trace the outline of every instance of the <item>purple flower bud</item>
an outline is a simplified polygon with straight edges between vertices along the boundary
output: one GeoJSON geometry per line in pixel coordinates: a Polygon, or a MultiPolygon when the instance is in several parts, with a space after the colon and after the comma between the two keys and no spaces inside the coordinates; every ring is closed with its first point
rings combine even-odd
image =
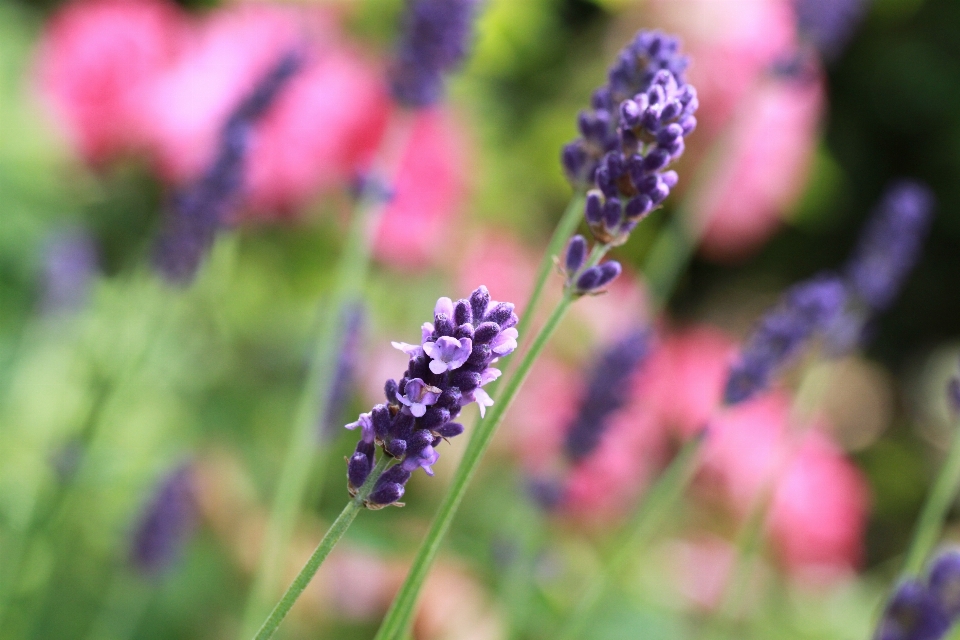
{"type": "Polygon", "coordinates": [[[405,492],[405,486],[399,483],[388,483],[382,484],[378,484],[368,497],[365,503],[368,508],[381,508],[398,502],[405,492]]]}
{"type": "Polygon", "coordinates": [[[584,271],[578,278],[576,284],[577,293],[581,295],[587,293],[594,292],[607,285],[620,275],[622,269],[619,263],[611,260],[599,265],[590,268],[584,271]]]}
{"type": "Polygon", "coordinates": [[[485,286],[480,286],[472,293],[469,300],[473,318],[476,322],[482,320],[486,314],[487,307],[489,306],[491,300],[490,295],[485,286]]]}
{"type": "Polygon", "coordinates": [[[642,194],[630,199],[625,208],[625,217],[629,220],[636,220],[648,214],[653,209],[653,202],[649,196],[642,194]]]}
{"type": "Polygon", "coordinates": [[[348,485],[351,490],[358,490],[363,484],[369,476],[371,469],[367,460],[367,457],[360,453],[354,453],[348,461],[348,469],[347,473],[348,481],[348,485]]]}
{"type": "Polygon", "coordinates": [[[502,302],[497,304],[491,309],[490,309],[484,317],[484,321],[494,322],[503,327],[505,323],[507,323],[514,311],[514,303],[502,302]]]}
{"type": "Polygon", "coordinates": [[[597,191],[589,191],[586,197],[585,208],[585,217],[588,223],[592,225],[601,223],[603,219],[603,198],[601,193],[597,191]]]}
{"type": "Polygon", "coordinates": [[[572,237],[568,245],[565,258],[565,268],[568,274],[572,274],[577,272],[583,264],[586,258],[587,248],[587,244],[585,238],[581,235],[577,234],[572,237]]]}
{"type": "Polygon", "coordinates": [[[473,322],[472,311],[469,301],[461,299],[456,304],[454,310],[454,321],[459,327],[473,322]]]}
{"type": "Polygon", "coordinates": [[[436,430],[436,434],[444,438],[451,438],[461,434],[465,430],[462,424],[453,422],[449,422],[436,430]]]}
{"type": "Polygon", "coordinates": [[[606,228],[611,231],[616,230],[620,223],[622,212],[620,201],[615,198],[610,198],[604,206],[603,213],[603,223],[606,228]]]}
{"type": "Polygon", "coordinates": [[[398,383],[393,379],[388,379],[384,388],[385,396],[389,404],[398,404],[399,402],[397,398],[398,390],[398,383]]]}

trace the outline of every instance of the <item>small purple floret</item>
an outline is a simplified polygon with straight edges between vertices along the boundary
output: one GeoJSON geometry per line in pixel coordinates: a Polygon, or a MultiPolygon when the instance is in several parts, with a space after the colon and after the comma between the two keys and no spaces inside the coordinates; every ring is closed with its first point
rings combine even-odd
{"type": "Polygon", "coordinates": [[[436,374],[440,374],[446,371],[457,369],[463,365],[472,352],[472,341],[468,338],[458,339],[446,336],[441,336],[434,342],[427,342],[423,344],[423,350],[432,360],[429,365],[431,371],[436,374]]]}

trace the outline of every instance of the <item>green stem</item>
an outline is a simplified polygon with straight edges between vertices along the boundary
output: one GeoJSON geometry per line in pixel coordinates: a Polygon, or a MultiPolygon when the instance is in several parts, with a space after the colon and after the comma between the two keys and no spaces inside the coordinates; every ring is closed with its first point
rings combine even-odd
{"type": "MultiPolygon", "coordinates": [[[[256,624],[264,615],[278,581],[278,574],[301,508],[317,454],[317,430],[334,374],[336,353],[341,340],[343,310],[357,298],[370,270],[372,241],[385,204],[374,194],[360,200],[350,220],[350,225],[338,263],[332,292],[321,308],[314,348],[306,380],[298,403],[292,432],[274,496],[259,564],[250,591],[241,628],[242,639],[254,633],[256,624]]],[[[380,168],[381,173],[392,175],[392,167],[409,134],[411,114],[401,113],[390,126],[379,154],[387,168],[380,168]]]]}
{"type": "Polygon", "coordinates": [[[535,317],[535,313],[547,281],[555,269],[555,259],[559,256],[565,245],[578,226],[583,217],[584,195],[579,191],[570,200],[556,227],[539,266],[533,289],[521,314],[517,329],[521,336],[526,335],[535,317]]]}
{"type": "Polygon", "coordinates": [[[504,387],[498,401],[485,418],[479,421],[466,449],[447,493],[419,550],[405,581],[387,613],[376,636],[376,640],[398,640],[409,626],[420,591],[439,550],[440,544],[450,525],[481,459],[503,417],[529,373],[534,362],[564,316],[573,300],[571,296],[565,294],[535,338],[520,362],[516,372],[504,387]]]}
{"type": "Polygon", "coordinates": [[[953,439],[948,456],[935,483],[934,487],[922,509],[914,536],[908,552],[904,570],[907,575],[915,576],[921,572],[928,556],[935,545],[940,534],[945,517],[956,496],[960,479],[960,422],[955,426],[953,439]]]}
{"type": "Polygon", "coordinates": [[[636,550],[654,534],[670,509],[675,505],[692,479],[698,467],[699,454],[706,436],[702,432],[687,442],[649,491],[618,541],[614,546],[615,552],[608,557],[601,570],[588,585],[572,613],[563,625],[557,637],[561,640],[572,640],[583,635],[584,631],[592,616],[594,610],[615,578],[620,573],[636,550]]]}
{"type": "Polygon", "coordinates": [[[350,500],[330,527],[313,553],[260,628],[254,640],[267,640],[272,637],[294,604],[317,572],[320,566],[347,530],[363,507],[363,502],[372,491],[375,484],[386,468],[391,459],[384,454],[354,498],[350,500]]]}

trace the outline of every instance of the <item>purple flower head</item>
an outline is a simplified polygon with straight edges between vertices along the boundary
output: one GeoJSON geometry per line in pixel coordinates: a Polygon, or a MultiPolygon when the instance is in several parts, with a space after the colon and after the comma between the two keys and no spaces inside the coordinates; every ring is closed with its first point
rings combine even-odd
{"type": "Polygon", "coordinates": [[[169,206],[164,224],[155,246],[154,261],[161,274],[172,283],[188,284],[193,278],[200,264],[213,242],[216,232],[239,201],[243,185],[245,165],[253,126],[266,112],[293,75],[301,68],[303,61],[301,52],[295,50],[285,55],[258,82],[251,93],[240,102],[228,118],[221,130],[218,149],[213,163],[197,181],[174,195],[169,206]]]}
{"type": "Polygon", "coordinates": [[[609,423],[609,417],[625,405],[628,396],[632,377],[650,353],[650,333],[645,330],[634,330],[604,350],[593,365],[588,381],[586,391],[574,421],[568,427],[564,445],[565,454],[571,462],[576,463],[588,457],[598,446],[609,423]]]}
{"type": "Polygon", "coordinates": [[[730,369],[725,388],[725,403],[735,404],[746,400],[767,387],[773,374],[782,366],[788,362],[813,335],[830,327],[842,311],[846,298],[845,289],[839,277],[823,275],[794,286],[785,293],[779,304],[762,318],[746,341],[737,360],[730,369]]]}
{"type": "Polygon", "coordinates": [[[43,252],[43,283],[42,308],[45,314],[53,314],[78,310],[86,303],[91,283],[98,270],[98,252],[93,238],[85,231],[79,228],[57,230],[47,238],[43,252]]]}
{"type": "Polygon", "coordinates": [[[941,608],[952,620],[956,620],[960,615],[960,550],[953,549],[940,553],[931,563],[928,576],[929,591],[939,603],[941,608]]]}
{"type": "Polygon", "coordinates": [[[426,355],[432,359],[429,366],[433,373],[438,374],[456,369],[463,365],[472,352],[472,342],[470,338],[463,338],[459,339],[447,336],[442,336],[434,342],[425,342],[422,348],[426,355]]]}
{"type": "Polygon", "coordinates": [[[192,492],[191,467],[185,464],[179,467],[162,479],[144,510],[134,530],[130,557],[133,565],[146,574],[157,575],[169,567],[176,561],[194,526],[195,508],[192,492]]]}
{"type": "Polygon", "coordinates": [[[347,428],[362,427],[363,437],[348,464],[350,486],[356,488],[355,478],[366,477],[374,466],[373,455],[368,453],[371,441],[387,455],[397,459],[397,463],[385,472],[366,501],[368,507],[377,508],[394,503],[403,495],[403,488],[411,473],[420,467],[431,476],[432,466],[439,457],[436,447],[445,439],[457,436],[463,432],[463,426],[455,421],[464,406],[476,402],[482,415],[494,401],[482,387],[498,378],[501,372],[491,365],[499,358],[511,353],[517,346],[517,318],[513,304],[494,301],[485,287],[480,286],[469,297],[455,301],[441,297],[435,306],[433,321],[422,324],[421,345],[392,343],[409,356],[408,367],[399,381],[389,380],[385,386],[386,404],[378,405],[347,428]]]}
{"type": "Polygon", "coordinates": [[[797,18],[797,28],[802,38],[811,43],[827,61],[836,59],[843,50],[861,20],[867,5],[866,0],[794,0],[793,4],[797,18]]]}
{"type": "Polygon", "coordinates": [[[933,195],[927,187],[913,181],[900,181],[888,188],[880,204],[862,233],[858,244],[844,271],[852,291],[859,300],[873,311],[882,311],[889,307],[898,294],[904,280],[915,263],[928,231],[934,202],[933,195]]]}
{"type": "Polygon", "coordinates": [[[692,131],[696,123],[693,113],[696,109],[695,92],[685,83],[684,72],[688,64],[686,57],[679,55],[679,40],[657,31],[640,31],[622,51],[609,71],[607,84],[594,92],[591,111],[581,112],[578,121],[580,137],[563,148],[562,161],[569,178],[576,187],[583,188],[593,183],[602,158],[612,152],[646,155],[656,149],[678,151],[677,140],[664,133],[662,144],[656,141],[664,124],[679,123],[684,135],[692,131]],[[684,100],[688,104],[693,100],[692,108],[685,110],[684,100]]]}
{"type": "Polygon", "coordinates": [[[887,605],[877,629],[874,640],[939,640],[944,637],[952,622],[935,597],[924,584],[916,580],[909,580],[899,586],[887,605]]]}
{"type": "Polygon", "coordinates": [[[444,91],[444,75],[456,69],[466,56],[472,32],[476,0],[409,0],[404,32],[400,39],[390,73],[392,95],[398,102],[409,107],[420,108],[432,105],[441,99],[444,91]]]}
{"type": "Polygon", "coordinates": [[[320,422],[319,436],[322,441],[328,440],[336,436],[338,425],[344,412],[344,408],[353,386],[356,372],[357,359],[364,322],[364,308],[362,303],[357,302],[344,309],[341,325],[341,346],[331,384],[327,392],[326,408],[320,422]]]}

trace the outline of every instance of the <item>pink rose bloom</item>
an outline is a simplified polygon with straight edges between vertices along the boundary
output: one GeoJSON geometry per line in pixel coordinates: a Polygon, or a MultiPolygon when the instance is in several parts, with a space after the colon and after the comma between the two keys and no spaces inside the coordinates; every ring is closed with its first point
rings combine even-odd
{"type": "Polygon", "coordinates": [[[784,565],[793,573],[817,571],[823,577],[852,572],[862,557],[862,543],[869,506],[869,490],[863,474],[843,454],[827,435],[813,430],[807,435],[779,480],[768,519],[770,533],[784,565]]]}
{"type": "Polygon", "coordinates": [[[294,77],[255,130],[251,146],[248,176],[248,208],[259,217],[288,213],[305,203],[319,191],[345,185],[355,177],[357,167],[366,160],[375,149],[383,133],[389,111],[387,92],[380,69],[344,47],[325,48],[314,56],[304,70],[294,77]]]}
{"type": "Polygon", "coordinates": [[[374,250],[377,258],[395,267],[415,268],[435,263],[443,257],[450,257],[447,251],[452,245],[448,240],[454,217],[463,204],[466,191],[466,149],[469,143],[464,134],[462,126],[455,122],[451,114],[441,109],[420,110],[416,115],[407,145],[401,156],[394,186],[394,197],[385,210],[375,241],[374,250]]]}
{"type": "Polygon", "coordinates": [[[675,429],[686,438],[704,426],[720,405],[729,365],[737,347],[733,339],[716,329],[704,325],[680,331],[666,337],[648,360],[638,381],[637,393],[643,398],[660,423],[667,428],[675,429]]]}
{"type": "Polygon", "coordinates": [[[37,65],[40,87],[67,134],[88,163],[99,164],[118,154],[139,147],[142,141],[137,127],[136,116],[145,86],[176,58],[186,26],[185,17],[174,3],[161,0],[82,0],[67,4],[55,13],[42,34],[37,65]]]}
{"type": "Polygon", "coordinates": [[[766,484],[776,480],[779,467],[783,462],[787,444],[787,430],[791,401],[786,393],[774,391],[720,412],[711,420],[702,459],[701,487],[726,503],[740,516],[747,516],[766,484]]]}
{"type": "Polygon", "coordinates": [[[705,234],[702,239],[701,252],[715,261],[739,259],[756,249],[777,230],[783,217],[801,194],[806,183],[817,140],[824,99],[821,78],[797,80],[771,78],[759,85],[741,105],[741,111],[729,132],[729,142],[723,153],[723,162],[708,179],[693,208],[706,222],[705,234]]]}

